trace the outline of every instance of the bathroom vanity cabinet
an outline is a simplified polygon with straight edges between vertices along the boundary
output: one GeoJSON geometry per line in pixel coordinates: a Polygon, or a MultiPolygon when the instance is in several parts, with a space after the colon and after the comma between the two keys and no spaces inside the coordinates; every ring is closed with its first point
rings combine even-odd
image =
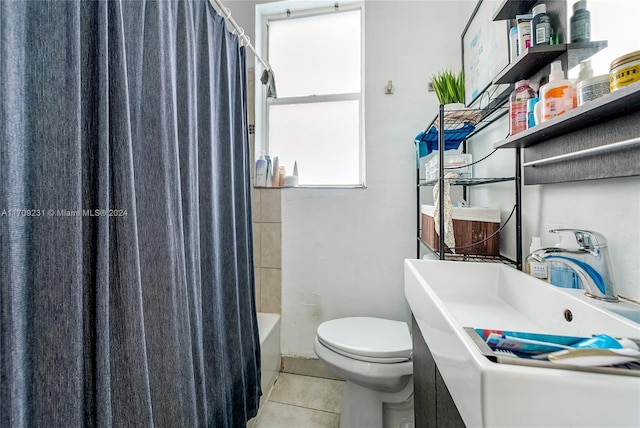
{"type": "Polygon", "coordinates": [[[451,396],[417,324],[416,320],[412,316],[412,327],[414,378],[414,392],[415,428],[435,428],[448,427],[453,428],[466,427],[451,396]]]}

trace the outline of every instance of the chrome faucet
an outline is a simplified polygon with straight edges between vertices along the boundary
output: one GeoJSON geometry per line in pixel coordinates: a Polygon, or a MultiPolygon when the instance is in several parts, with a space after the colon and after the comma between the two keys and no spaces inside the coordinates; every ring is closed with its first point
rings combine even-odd
{"type": "Polygon", "coordinates": [[[548,232],[572,236],[578,246],[574,249],[568,249],[556,247],[545,248],[534,251],[531,256],[536,261],[543,264],[554,263],[560,263],[572,269],[580,279],[582,286],[587,296],[602,300],[613,302],[619,301],[613,278],[606,238],[598,232],[574,229],[553,229],[548,232]]]}

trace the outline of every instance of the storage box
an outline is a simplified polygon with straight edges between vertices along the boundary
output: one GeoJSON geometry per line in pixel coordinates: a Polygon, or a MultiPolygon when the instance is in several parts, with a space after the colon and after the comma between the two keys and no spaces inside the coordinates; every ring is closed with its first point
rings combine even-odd
{"type": "MultiPolygon", "coordinates": [[[[444,167],[446,168],[443,173],[457,173],[460,178],[472,178],[472,155],[470,154],[445,154],[444,159],[444,167]]],[[[439,153],[436,151],[426,160],[425,165],[426,170],[425,177],[426,180],[433,180],[439,178],[439,153]]]]}
{"type": "MultiPolygon", "coordinates": [[[[499,233],[496,233],[500,226],[500,211],[496,209],[473,207],[452,207],[454,234],[456,243],[455,254],[499,256],[499,233]],[[494,234],[488,241],[480,242],[494,234]]],[[[435,229],[434,216],[434,205],[422,205],[422,224],[421,237],[430,248],[437,251],[439,247],[439,236],[435,229]]],[[[451,252],[448,248],[444,248],[446,252],[451,252]]]]}

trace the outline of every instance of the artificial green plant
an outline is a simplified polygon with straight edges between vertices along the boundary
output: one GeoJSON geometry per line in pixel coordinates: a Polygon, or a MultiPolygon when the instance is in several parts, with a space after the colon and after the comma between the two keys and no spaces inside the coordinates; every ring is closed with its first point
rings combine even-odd
{"type": "Polygon", "coordinates": [[[465,104],[465,85],[463,72],[462,70],[457,74],[450,70],[444,70],[432,77],[432,85],[440,103],[442,104],[461,103],[465,104]]]}

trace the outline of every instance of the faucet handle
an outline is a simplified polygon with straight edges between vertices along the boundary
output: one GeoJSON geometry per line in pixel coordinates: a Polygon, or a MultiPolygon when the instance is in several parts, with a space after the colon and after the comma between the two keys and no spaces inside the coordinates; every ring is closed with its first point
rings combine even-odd
{"type": "Polygon", "coordinates": [[[576,229],[553,229],[548,232],[558,234],[573,235],[580,249],[589,251],[595,249],[607,247],[607,239],[599,232],[576,229]]]}

